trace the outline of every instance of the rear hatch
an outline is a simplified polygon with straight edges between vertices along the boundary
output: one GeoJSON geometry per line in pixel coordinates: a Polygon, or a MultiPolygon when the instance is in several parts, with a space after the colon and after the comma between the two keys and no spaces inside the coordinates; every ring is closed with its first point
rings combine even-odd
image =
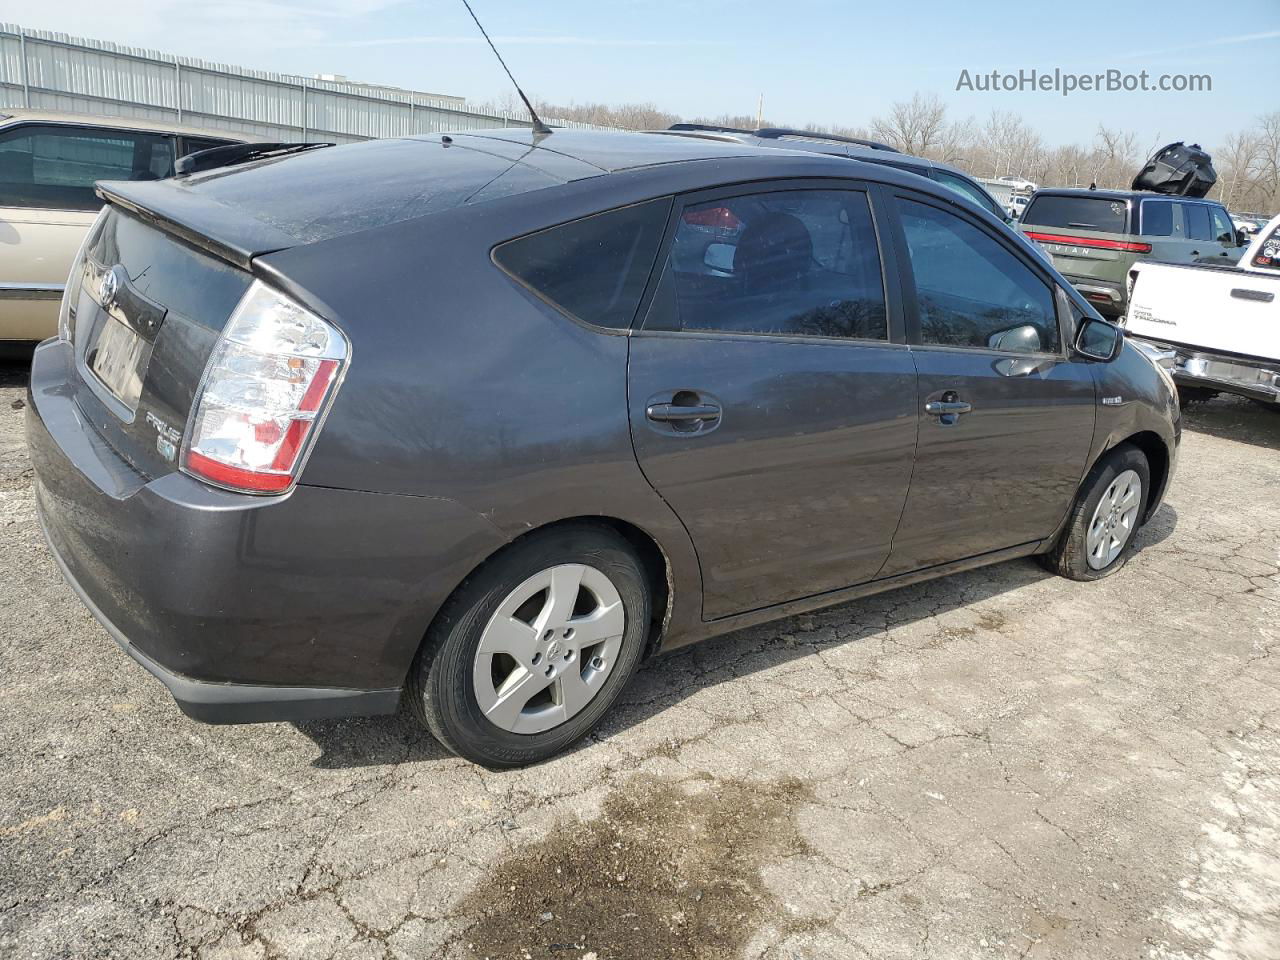
{"type": "Polygon", "coordinates": [[[182,242],[114,205],[108,207],[87,241],[83,257],[68,285],[68,316],[78,374],[71,387],[80,410],[109,444],[144,477],[151,478],[176,469],[178,451],[203,370],[225,323],[250,284],[252,275],[223,259],[182,242]]]}
{"type": "Polygon", "coordinates": [[[1123,282],[1129,265],[1137,253],[1150,252],[1150,246],[1141,243],[1130,235],[1132,215],[1128,201],[1114,197],[1040,193],[1034,196],[1022,216],[1020,226],[1023,233],[1040,244],[1049,252],[1060,272],[1071,276],[1123,282]]]}
{"type": "Polygon", "coordinates": [[[109,203],[90,234],[67,291],[68,322],[79,376],[71,386],[81,411],[107,443],[148,480],[176,469],[191,410],[207,363],[230,316],[254,280],[255,260],[260,256],[460,206],[550,186],[601,172],[598,168],[552,153],[528,161],[528,150],[499,142],[468,147],[438,139],[382,141],[325,149],[159,182],[100,184],[99,191],[109,203]]]}

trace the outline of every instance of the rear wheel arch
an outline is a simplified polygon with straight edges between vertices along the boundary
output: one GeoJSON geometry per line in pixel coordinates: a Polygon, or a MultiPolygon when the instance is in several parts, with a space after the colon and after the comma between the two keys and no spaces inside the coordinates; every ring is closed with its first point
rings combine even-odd
{"type": "Polygon", "coordinates": [[[482,570],[497,560],[537,539],[568,528],[581,527],[607,530],[623,541],[634,551],[644,570],[651,597],[651,618],[644,656],[648,657],[657,650],[670,617],[672,573],[670,560],[653,535],[633,523],[615,517],[601,516],[579,516],[552,521],[529,530],[499,547],[479,561],[453,588],[427,624],[407,670],[411,671],[418,652],[427,643],[433,627],[449,606],[452,599],[482,570]]]}

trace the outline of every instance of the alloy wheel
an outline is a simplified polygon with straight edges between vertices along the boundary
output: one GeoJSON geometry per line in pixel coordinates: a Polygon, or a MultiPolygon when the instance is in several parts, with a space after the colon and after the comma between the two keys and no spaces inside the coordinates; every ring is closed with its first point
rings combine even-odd
{"type": "Polygon", "coordinates": [[[562,564],[538,572],[511,591],[497,608],[482,633],[472,670],[476,700],[485,717],[499,728],[517,734],[537,734],[559,725],[582,711],[601,690],[617,660],[626,625],[625,611],[617,588],[602,571],[583,564],[562,564]]]}
{"type": "Polygon", "coordinates": [[[1106,489],[1094,512],[1086,536],[1086,554],[1088,566],[1095,570],[1105,569],[1119,556],[1134,534],[1142,501],[1142,482],[1137,472],[1130,469],[1119,474],[1106,489]]]}

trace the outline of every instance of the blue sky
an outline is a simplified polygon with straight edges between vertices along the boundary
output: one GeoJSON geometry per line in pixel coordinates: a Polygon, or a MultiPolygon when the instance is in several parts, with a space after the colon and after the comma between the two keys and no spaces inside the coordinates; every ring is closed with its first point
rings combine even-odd
{"type": "MultiPolygon", "coordinates": [[[[916,91],[936,94],[949,104],[951,116],[983,118],[993,109],[1018,111],[1051,144],[1090,140],[1098,123],[1137,131],[1141,143],[1185,139],[1212,145],[1265,112],[1279,109],[1272,76],[1280,57],[1280,0],[1238,0],[1211,6],[1200,0],[1164,0],[1160,3],[1087,0],[1051,4],[990,0],[869,3],[852,0],[702,0],[696,3],[673,0],[473,0],[473,5],[528,93],[552,101],[649,101],[680,115],[752,113],[762,92],[768,117],[799,123],[860,125],[916,91]],[[1211,74],[1212,93],[984,93],[955,91],[959,73],[1055,68],[1080,73],[1116,70],[1211,74]]],[[[355,79],[486,99],[506,94],[506,79],[480,40],[460,0],[224,0],[208,4],[196,0],[46,0],[0,16],[23,24],[263,69],[303,74],[340,73],[355,79]]]]}

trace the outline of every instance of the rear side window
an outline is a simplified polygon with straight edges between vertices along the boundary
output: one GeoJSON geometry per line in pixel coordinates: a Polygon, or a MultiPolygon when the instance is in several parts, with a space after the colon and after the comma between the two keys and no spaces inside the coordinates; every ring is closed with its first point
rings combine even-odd
{"type": "Polygon", "coordinates": [[[849,190],[790,190],[739,196],[685,207],[645,325],[645,329],[887,340],[887,319],[878,245],[866,193],[849,190]]]}
{"type": "Polygon", "coordinates": [[[898,200],[915,283],[923,343],[943,346],[972,347],[1019,353],[1057,353],[1060,343],[1055,302],[1051,288],[1017,257],[985,231],[952,214],[916,201],[898,200]]]}
{"type": "Polygon", "coordinates": [[[1003,219],[1003,214],[993,203],[992,199],[975,184],[971,183],[964,179],[943,171],[935,171],[937,181],[955,192],[972,200],[982,208],[1003,219]]]}
{"type": "Polygon", "coordinates": [[[174,151],[171,139],[167,136],[106,129],[46,126],[23,126],[0,135],[0,206],[59,209],[96,210],[103,204],[94,194],[93,184],[98,180],[153,180],[167,177],[173,174],[174,151]]]}
{"type": "Polygon", "coordinates": [[[1141,235],[1155,237],[1169,237],[1174,235],[1174,203],[1170,201],[1163,201],[1143,200],[1141,204],[1141,235]]]}
{"type": "Polygon", "coordinates": [[[494,260],[502,269],[544,299],[575,318],[597,326],[618,329],[629,327],[648,279],[664,230],[671,200],[664,198],[610,211],[560,225],[501,244],[493,252],[494,260]]]}
{"type": "Polygon", "coordinates": [[[1210,219],[1209,208],[1203,204],[1183,204],[1184,215],[1187,223],[1187,238],[1195,240],[1211,240],[1213,236],[1210,219]]]}
{"type": "Polygon", "coordinates": [[[1090,230],[1100,232],[1122,234],[1127,232],[1127,204],[1121,200],[1098,197],[1042,195],[1033,199],[1023,216],[1023,224],[1047,227],[1090,230]]]}

